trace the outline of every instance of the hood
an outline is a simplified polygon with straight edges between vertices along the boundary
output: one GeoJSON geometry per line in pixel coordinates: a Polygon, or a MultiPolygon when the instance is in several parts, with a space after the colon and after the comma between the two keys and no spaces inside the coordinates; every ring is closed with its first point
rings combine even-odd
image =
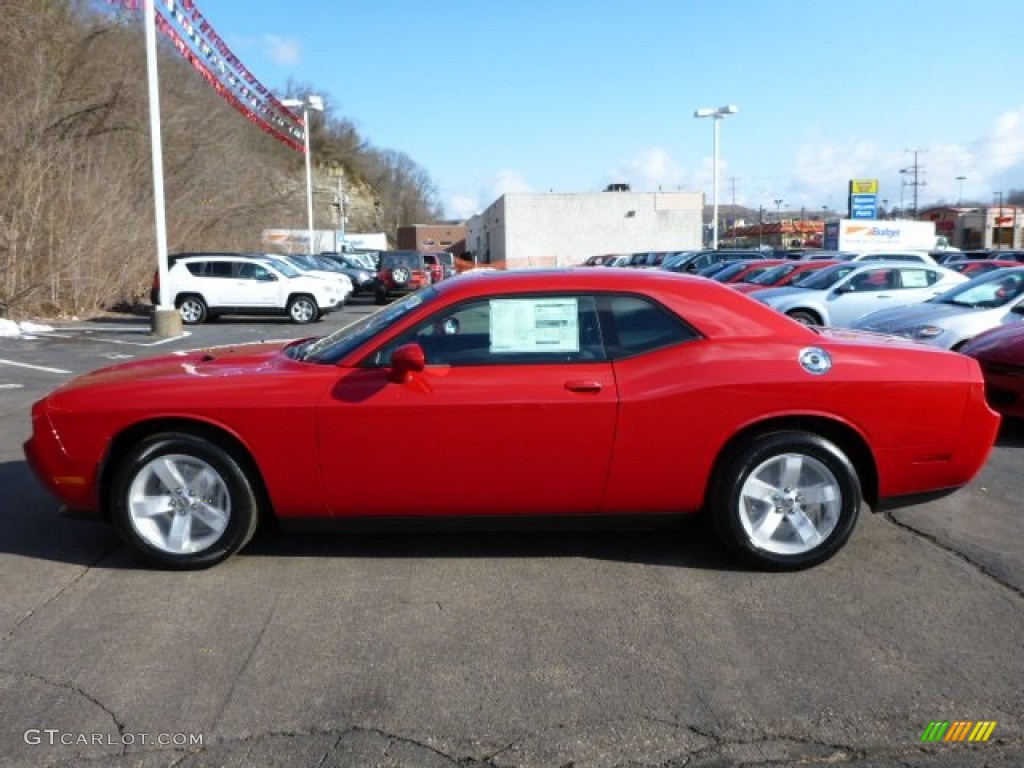
{"type": "Polygon", "coordinates": [[[269,342],[213,348],[173,353],[157,357],[109,366],[75,378],[60,387],[59,391],[66,392],[87,387],[113,387],[148,380],[155,381],[199,376],[206,377],[223,377],[257,373],[261,370],[278,370],[280,366],[291,362],[281,351],[293,342],[284,342],[269,342]]]}
{"type": "Polygon", "coordinates": [[[946,303],[924,302],[916,304],[874,311],[856,321],[853,327],[864,330],[892,333],[906,330],[924,324],[938,324],[943,319],[973,314],[979,311],[970,307],[946,303]]]}
{"type": "Polygon", "coordinates": [[[771,287],[757,292],[756,298],[760,301],[764,302],[778,300],[783,300],[792,297],[804,295],[816,295],[821,293],[822,291],[818,289],[810,289],[788,286],[783,287],[771,287]]]}
{"type": "Polygon", "coordinates": [[[962,348],[963,353],[981,359],[991,362],[996,362],[1014,366],[1024,367],[1024,322],[1019,321],[997,327],[979,335],[962,348]]]}

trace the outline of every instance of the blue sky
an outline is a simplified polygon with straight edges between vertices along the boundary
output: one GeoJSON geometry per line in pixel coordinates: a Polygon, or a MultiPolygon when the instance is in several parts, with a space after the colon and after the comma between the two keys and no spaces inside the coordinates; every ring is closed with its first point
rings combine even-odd
{"type": "Polygon", "coordinates": [[[1019,86],[1024,3],[972,4],[947,0],[778,1],[640,0],[619,3],[572,0],[322,0],[199,0],[200,10],[244,64],[266,85],[278,91],[289,81],[315,84],[335,114],[352,120],[374,146],[406,152],[431,175],[449,217],[469,216],[507,191],[584,192],[621,180],[642,191],[678,188],[703,191],[711,201],[712,121],[693,118],[694,108],[736,104],[740,112],[722,122],[719,201],[776,210],[774,200],[783,199],[782,210],[844,208],[849,178],[878,178],[891,207],[913,197],[899,171],[914,164],[913,149],[919,150],[919,206],[965,198],[995,202],[997,192],[1024,188],[1024,92],[1019,86]]]}

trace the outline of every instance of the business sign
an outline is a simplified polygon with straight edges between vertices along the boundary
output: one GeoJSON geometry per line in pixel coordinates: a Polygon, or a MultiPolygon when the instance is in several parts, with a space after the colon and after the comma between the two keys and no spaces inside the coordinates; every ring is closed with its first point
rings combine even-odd
{"type": "Polygon", "coordinates": [[[875,195],[879,194],[879,183],[877,179],[854,179],[849,181],[849,194],[851,197],[855,195],[864,195],[868,194],[875,195]]]}
{"type": "Polygon", "coordinates": [[[850,213],[852,219],[873,219],[877,218],[878,208],[878,198],[877,194],[854,194],[850,196],[850,213]]]}

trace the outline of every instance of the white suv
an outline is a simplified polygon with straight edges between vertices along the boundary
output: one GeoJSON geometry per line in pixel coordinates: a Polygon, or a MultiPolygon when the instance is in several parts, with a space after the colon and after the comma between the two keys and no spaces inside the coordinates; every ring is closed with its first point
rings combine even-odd
{"type": "Polygon", "coordinates": [[[175,258],[168,271],[166,299],[180,310],[184,324],[198,324],[222,314],[259,314],[288,315],[295,323],[310,323],[343,304],[345,296],[337,283],[300,272],[286,263],[242,255],[212,254],[175,258]]]}

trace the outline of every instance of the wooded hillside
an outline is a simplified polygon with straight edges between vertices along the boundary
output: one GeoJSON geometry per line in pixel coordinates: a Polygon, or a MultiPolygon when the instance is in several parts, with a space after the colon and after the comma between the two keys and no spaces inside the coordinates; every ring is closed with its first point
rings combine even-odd
{"type": "MultiPolygon", "coordinates": [[[[0,315],[83,313],[147,295],[156,257],[145,56],[141,14],[112,11],[117,6],[80,0],[4,0],[0,21],[0,168],[0,315]]],[[[163,149],[169,250],[258,250],[263,228],[306,228],[304,157],[255,127],[216,94],[189,65],[161,40],[160,70],[163,149]]],[[[431,222],[441,216],[434,186],[427,173],[402,152],[374,148],[350,120],[328,113],[312,115],[311,139],[317,187],[334,188],[341,173],[347,195],[348,231],[394,231],[398,225],[431,222]]],[[[320,192],[315,196],[317,228],[333,228],[338,220],[334,195],[320,192]]],[[[281,97],[300,96],[317,88],[292,86],[281,97]]]]}

